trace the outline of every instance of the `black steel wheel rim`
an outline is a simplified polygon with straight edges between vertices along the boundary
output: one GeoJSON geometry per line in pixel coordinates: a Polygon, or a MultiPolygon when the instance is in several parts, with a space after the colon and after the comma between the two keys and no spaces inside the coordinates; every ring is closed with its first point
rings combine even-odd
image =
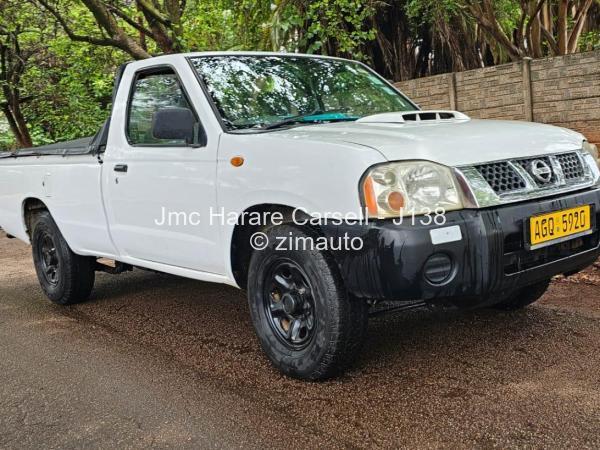
{"type": "Polygon", "coordinates": [[[287,259],[279,259],[272,263],[266,274],[263,296],[264,311],[270,326],[277,338],[290,349],[297,350],[305,348],[313,338],[317,327],[315,309],[314,291],[304,270],[296,263],[287,259]]]}
{"type": "Polygon", "coordinates": [[[38,255],[42,271],[42,275],[48,284],[55,286],[58,284],[60,277],[60,262],[57,251],[56,245],[52,236],[48,233],[44,233],[40,238],[40,244],[38,247],[38,255]]]}

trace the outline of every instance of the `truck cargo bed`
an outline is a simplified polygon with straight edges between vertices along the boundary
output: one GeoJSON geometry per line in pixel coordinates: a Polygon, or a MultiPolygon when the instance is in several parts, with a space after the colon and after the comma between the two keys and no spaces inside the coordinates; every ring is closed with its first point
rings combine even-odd
{"type": "Polygon", "coordinates": [[[88,137],[80,139],[36,147],[19,149],[11,152],[8,151],[0,152],[0,158],[35,156],[56,155],[68,156],[71,155],[79,155],[91,153],[93,149],[92,143],[95,137],[88,137]]]}

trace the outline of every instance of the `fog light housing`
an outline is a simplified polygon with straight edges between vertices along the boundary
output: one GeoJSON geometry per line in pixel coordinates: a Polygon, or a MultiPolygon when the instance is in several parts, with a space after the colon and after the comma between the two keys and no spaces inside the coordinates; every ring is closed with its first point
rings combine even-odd
{"type": "Polygon", "coordinates": [[[452,259],[448,254],[438,253],[429,257],[425,263],[423,269],[424,276],[429,283],[436,285],[443,284],[449,282],[453,275],[454,264],[452,259]]]}

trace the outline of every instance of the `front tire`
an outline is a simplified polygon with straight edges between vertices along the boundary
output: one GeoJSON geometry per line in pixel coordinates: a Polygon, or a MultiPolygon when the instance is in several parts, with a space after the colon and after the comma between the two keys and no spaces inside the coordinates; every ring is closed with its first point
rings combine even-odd
{"type": "Polygon", "coordinates": [[[79,303],[87,300],[93,288],[95,277],[95,258],[77,255],[72,252],[48,211],[43,211],[38,215],[34,224],[31,238],[33,258],[38,279],[43,290],[47,297],[53,302],[60,305],[69,305],[79,303]]]}
{"type": "Polygon", "coordinates": [[[368,306],[364,300],[349,298],[335,263],[327,252],[309,249],[293,249],[279,250],[275,248],[282,238],[295,237],[313,239],[318,237],[312,230],[290,225],[283,225],[269,229],[266,233],[270,243],[267,248],[253,253],[250,263],[248,279],[248,294],[250,310],[254,326],[262,348],[273,365],[286,375],[296,378],[313,381],[331,378],[343,372],[355,359],[365,338],[368,318],[368,306]]]}

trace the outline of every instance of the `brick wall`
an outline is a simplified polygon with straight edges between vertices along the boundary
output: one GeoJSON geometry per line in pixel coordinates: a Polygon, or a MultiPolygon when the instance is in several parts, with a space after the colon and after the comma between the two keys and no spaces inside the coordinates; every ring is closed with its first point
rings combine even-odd
{"type": "Polygon", "coordinates": [[[424,109],[456,109],[469,115],[473,118],[527,120],[558,125],[576,130],[587,136],[590,141],[600,144],[600,51],[536,60],[526,60],[522,62],[451,74],[447,74],[396,83],[399,88],[424,109]]]}

